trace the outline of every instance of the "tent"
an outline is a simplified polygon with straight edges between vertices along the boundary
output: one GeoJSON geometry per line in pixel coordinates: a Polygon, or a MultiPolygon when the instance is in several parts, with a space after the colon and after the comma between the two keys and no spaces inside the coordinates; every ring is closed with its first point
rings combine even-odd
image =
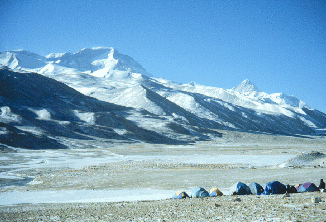
{"type": "Polygon", "coordinates": [[[274,182],[266,183],[265,187],[265,191],[263,193],[264,195],[277,194],[282,194],[286,193],[286,186],[278,181],[272,181],[274,182]]]}
{"type": "Polygon", "coordinates": [[[311,192],[318,191],[318,190],[317,186],[313,183],[308,182],[306,183],[305,183],[301,185],[298,188],[297,186],[297,191],[300,192],[311,192]]]}
{"type": "Polygon", "coordinates": [[[202,197],[209,197],[209,193],[203,188],[199,187],[195,188],[194,188],[191,193],[191,197],[199,198],[202,197]]]}
{"type": "Polygon", "coordinates": [[[250,188],[245,184],[241,182],[237,182],[239,183],[236,183],[232,186],[231,186],[229,190],[231,196],[232,195],[246,195],[251,194],[250,188]]]}
{"type": "Polygon", "coordinates": [[[297,184],[293,187],[295,187],[298,192],[299,187],[303,184],[297,184]]]}
{"type": "Polygon", "coordinates": [[[180,199],[189,198],[189,196],[186,192],[182,191],[177,191],[179,192],[176,192],[172,198],[173,199],[180,199]]]}
{"type": "Polygon", "coordinates": [[[249,187],[252,194],[254,194],[258,195],[264,192],[264,191],[263,187],[259,184],[254,182],[250,183],[249,182],[248,187],[249,187]]]}
{"type": "Polygon", "coordinates": [[[287,185],[286,188],[286,192],[289,193],[297,193],[297,191],[296,187],[291,185],[287,185]]]}
{"type": "Polygon", "coordinates": [[[217,188],[212,188],[211,190],[210,188],[209,195],[209,196],[214,197],[218,196],[222,196],[224,194],[217,188]]]}

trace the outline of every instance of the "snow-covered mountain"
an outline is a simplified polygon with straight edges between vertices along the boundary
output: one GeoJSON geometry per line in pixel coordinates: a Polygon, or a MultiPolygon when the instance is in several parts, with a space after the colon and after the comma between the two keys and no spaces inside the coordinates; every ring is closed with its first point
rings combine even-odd
{"type": "MultiPolygon", "coordinates": [[[[142,130],[147,136],[141,138],[140,134],[129,137],[124,136],[131,132],[124,127],[117,128],[109,124],[111,130],[124,138],[139,140],[156,141],[162,138],[162,143],[169,141],[192,141],[200,139],[209,139],[216,136],[221,136],[218,129],[247,131],[260,133],[315,135],[322,132],[326,127],[326,115],[320,111],[310,108],[303,102],[297,98],[280,93],[268,94],[258,89],[256,85],[248,80],[243,81],[240,85],[231,89],[225,89],[200,85],[195,83],[185,84],[180,84],[167,80],[153,77],[136,61],[112,48],[94,48],[90,49],[83,49],[76,53],[54,53],[44,57],[24,50],[0,52],[0,65],[15,71],[11,75],[17,78],[28,73],[37,73],[66,84],[81,93],[85,100],[94,99],[98,102],[125,108],[112,112],[118,117],[142,130]],[[156,139],[151,138],[153,135],[156,139]]],[[[97,124],[94,111],[90,112],[85,104],[83,109],[73,109],[74,116],[61,121],[69,121],[75,117],[89,119],[83,123],[93,127],[97,124]],[[85,112],[93,114],[80,114],[85,112]],[[95,119],[91,120],[92,115],[95,119]]],[[[27,106],[29,110],[38,110],[36,116],[50,116],[52,108],[50,101],[47,107],[37,106],[36,92],[42,93],[36,90],[33,95],[28,96],[35,102],[31,105],[27,106]]],[[[1,94],[1,116],[8,116],[8,109],[13,110],[12,106],[19,110],[18,106],[26,107],[25,103],[19,105],[13,100],[5,106],[3,102],[8,100],[1,94]]],[[[5,118],[0,117],[1,122],[15,127],[22,123],[16,121],[5,122],[5,118]]],[[[42,118],[42,121],[52,121],[53,119],[42,118]]],[[[22,115],[12,111],[12,115],[20,116],[22,115]]],[[[34,74],[29,74],[35,78],[41,78],[34,74]]],[[[50,87],[55,91],[57,84],[50,87]]],[[[108,107],[105,112],[112,114],[108,107]]],[[[2,72],[12,72],[3,68],[2,72]]],[[[13,79],[7,83],[13,85],[13,79]]],[[[35,90],[41,87],[34,85],[35,90]]],[[[61,92],[63,98],[66,91],[61,92]]],[[[23,95],[33,93],[28,91],[23,95]]],[[[57,103],[68,102],[65,100],[57,103]]]]}
{"type": "Polygon", "coordinates": [[[44,57],[24,50],[8,51],[0,54],[0,64],[8,67],[12,69],[18,69],[36,72],[43,74],[52,73],[77,73],[81,72],[98,77],[107,77],[116,78],[127,77],[133,73],[139,73],[150,76],[141,65],[130,57],[119,53],[116,49],[100,47],[91,49],[86,48],[81,50],[76,53],[53,53],[44,57]]]}
{"type": "Polygon", "coordinates": [[[19,147],[39,149],[52,148],[65,148],[58,138],[66,138],[87,140],[91,140],[95,138],[110,139],[116,141],[125,141],[138,140],[153,143],[181,143],[158,133],[141,128],[131,121],[126,119],[122,115],[129,116],[123,113],[129,112],[130,108],[119,106],[88,97],[82,94],[62,83],[47,77],[34,73],[26,73],[16,72],[3,68],[0,71],[0,144],[4,144],[15,147],[19,147]]]}

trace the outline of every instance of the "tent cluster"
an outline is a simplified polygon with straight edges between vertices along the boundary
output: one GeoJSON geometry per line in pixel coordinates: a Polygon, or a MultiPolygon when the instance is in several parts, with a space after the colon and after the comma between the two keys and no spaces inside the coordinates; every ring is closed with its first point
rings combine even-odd
{"type": "Polygon", "coordinates": [[[203,188],[199,187],[195,187],[191,192],[191,193],[190,197],[185,191],[180,191],[175,193],[175,195],[171,198],[174,199],[180,199],[193,197],[191,198],[211,197],[221,196],[224,194],[217,188],[211,188],[209,192],[203,188]]]}
{"type": "MultiPolygon", "coordinates": [[[[253,182],[247,185],[241,182],[236,183],[230,187],[229,191],[230,195],[248,195],[252,194],[259,195],[286,194],[284,193],[311,192],[317,191],[320,189],[313,183],[307,182],[307,183],[295,185],[296,186],[286,185],[283,184],[278,181],[274,181],[265,184],[265,189],[260,184],[253,182]]],[[[184,191],[180,191],[175,194],[171,199],[180,199],[192,197],[193,198],[208,197],[212,197],[221,196],[224,194],[217,188],[212,188],[209,192],[203,188],[197,187],[192,190],[190,196],[184,191]]]]}
{"type": "Polygon", "coordinates": [[[278,181],[271,181],[273,182],[266,183],[264,188],[259,184],[254,182],[247,185],[243,183],[239,182],[233,185],[230,189],[230,195],[247,195],[251,194],[262,195],[283,194],[288,193],[314,192],[319,190],[319,188],[313,183],[308,182],[303,184],[299,184],[295,186],[289,185],[285,185],[281,183],[278,181]]]}

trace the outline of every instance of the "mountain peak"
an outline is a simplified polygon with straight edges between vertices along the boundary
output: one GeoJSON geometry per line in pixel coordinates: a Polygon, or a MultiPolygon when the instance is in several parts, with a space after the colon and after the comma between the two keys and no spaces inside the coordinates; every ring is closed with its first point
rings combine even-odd
{"type": "Polygon", "coordinates": [[[260,92],[260,91],[254,83],[247,79],[245,80],[241,83],[241,84],[234,88],[233,89],[233,90],[238,92],[241,93],[245,93],[260,92]]]}
{"type": "Polygon", "coordinates": [[[8,67],[12,69],[23,68],[33,69],[41,67],[46,65],[45,58],[35,53],[20,49],[21,50],[15,50],[7,51],[0,53],[0,64],[8,67]]]}
{"type": "Polygon", "coordinates": [[[74,53],[67,52],[65,53],[52,53],[46,56],[42,56],[23,50],[17,50],[2,52],[0,52],[0,64],[8,67],[12,69],[18,69],[37,72],[50,64],[54,64],[61,72],[65,72],[64,70],[73,69],[77,72],[84,72],[98,77],[117,78],[124,78],[134,76],[140,76],[135,74],[140,74],[146,76],[151,76],[139,63],[132,58],[126,55],[120,53],[112,47],[95,47],[93,48],[84,48],[74,53]]]}

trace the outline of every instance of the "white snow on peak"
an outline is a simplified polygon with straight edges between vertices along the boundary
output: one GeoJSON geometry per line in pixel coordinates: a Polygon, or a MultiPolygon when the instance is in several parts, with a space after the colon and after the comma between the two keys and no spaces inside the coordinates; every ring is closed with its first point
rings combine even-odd
{"type": "Polygon", "coordinates": [[[11,50],[13,51],[8,51],[1,53],[0,54],[0,64],[4,65],[12,69],[21,69],[19,68],[33,69],[45,66],[46,64],[46,58],[41,56],[34,53],[23,50],[11,50]]]}
{"type": "MultiPolygon", "coordinates": [[[[204,86],[199,84],[185,84],[181,85],[166,81],[159,81],[167,87],[172,88],[176,90],[188,92],[201,94],[213,99],[217,99],[217,102],[230,110],[234,110],[233,106],[237,106],[252,109],[260,112],[261,113],[276,115],[285,115],[292,118],[296,115],[295,113],[305,114],[302,108],[307,107],[305,103],[296,98],[292,96],[288,96],[284,94],[280,93],[272,94],[268,94],[259,90],[255,85],[255,84],[248,80],[245,80],[237,87],[230,89],[223,89],[221,88],[204,86]]],[[[187,100],[177,100],[176,103],[183,108],[185,104],[180,103],[186,103],[187,100]]],[[[194,109],[193,113],[198,115],[198,109],[194,109]]]]}
{"type": "Polygon", "coordinates": [[[46,56],[41,56],[24,50],[8,51],[0,53],[0,64],[8,67],[12,69],[17,69],[41,73],[41,74],[58,72],[63,73],[86,73],[98,77],[115,78],[113,79],[139,77],[139,75],[151,76],[140,64],[130,57],[122,54],[111,47],[97,47],[93,48],[85,48],[75,53],[52,53],[46,56]]]}
{"type": "Polygon", "coordinates": [[[241,93],[247,93],[260,92],[260,91],[256,86],[256,85],[247,79],[245,80],[241,83],[241,84],[234,88],[233,89],[233,90],[238,92],[241,93]]]}
{"type": "Polygon", "coordinates": [[[55,58],[49,57],[53,62],[61,66],[70,68],[74,68],[80,71],[85,72],[90,71],[90,74],[97,77],[119,78],[123,78],[130,77],[129,73],[140,73],[149,76],[145,69],[137,62],[130,57],[119,53],[118,51],[110,47],[99,47],[95,48],[85,48],[81,50],[76,53],[65,53],[61,55],[55,55],[55,58]]]}
{"type": "Polygon", "coordinates": [[[301,108],[305,106],[306,104],[302,101],[293,96],[289,96],[285,94],[281,93],[275,93],[270,95],[271,100],[280,105],[289,105],[293,107],[297,107],[301,108]]]}

